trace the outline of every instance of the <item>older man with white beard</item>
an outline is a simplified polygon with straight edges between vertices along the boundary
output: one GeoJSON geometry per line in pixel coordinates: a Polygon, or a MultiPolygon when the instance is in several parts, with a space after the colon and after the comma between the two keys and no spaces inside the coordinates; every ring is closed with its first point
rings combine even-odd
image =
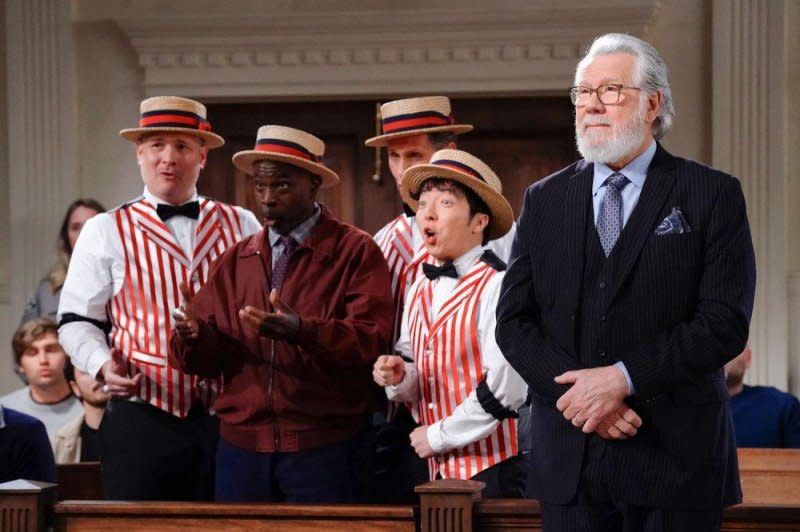
{"type": "Polygon", "coordinates": [[[723,507],[741,501],[735,446],[722,366],[745,347],[755,288],[754,256],[743,195],[737,178],[670,154],[657,142],[668,132],[674,115],[666,65],[651,44],[625,34],[607,34],[596,39],[578,65],[570,96],[576,108],[576,140],[583,159],[529,187],[497,310],[496,338],[506,358],[530,386],[532,447],[528,493],[541,501],[545,531],[562,530],[719,530],[723,507]]]}

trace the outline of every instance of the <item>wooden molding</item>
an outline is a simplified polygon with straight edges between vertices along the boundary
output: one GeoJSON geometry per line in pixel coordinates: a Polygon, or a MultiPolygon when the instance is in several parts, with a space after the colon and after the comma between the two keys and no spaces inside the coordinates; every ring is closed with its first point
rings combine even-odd
{"type": "Polygon", "coordinates": [[[408,94],[417,92],[480,93],[516,93],[562,89],[570,84],[576,60],[595,35],[610,31],[623,31],[642,35],[657,6],[656,0],[625,0],[599,6],[582,0],[564,0],[557,8],[535,7],[466,7],[454,1],[452,8],[430,7],[372,10],[348,9],[345,2],[328,2],[326,11],[299,8],[287,11],[215,11],[214,15],[144,17],[129,9],[109,13],[130,40],[145,74],[144,83],[148,94],[172,92],[208,98],[342,96],[408,94]]]}

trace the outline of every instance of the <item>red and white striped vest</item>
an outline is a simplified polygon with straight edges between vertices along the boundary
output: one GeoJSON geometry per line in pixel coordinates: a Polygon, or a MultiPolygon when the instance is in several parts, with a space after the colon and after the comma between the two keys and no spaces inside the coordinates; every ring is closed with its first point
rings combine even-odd
{"type": "Polygon", "coordinates": [[[110,299],[107,308],[112,326],[110,337],[111,346],[120,349],[127,357],[130,377],[143,372],[138,395],[141,399],[165,411],[182,418],[186,416],[193,402],[200,400],[206,407],[212,404],[221,383],[218,379],[203,379],[185,374],[168,362],[169,337],[173,324],[171,310],[181,305],[180,282],[186,280],[193,294],[205,283],[212,263],[227,248],[243,237],[240,214],[231,206],[201,197],[193,257],[187,257],[167,227],[159,218],[153,205],[143,199],[125,205],[113,212],[125,255],[125,278],[121,290],[110,299]]]}
{"type": "Polygon", "coordinates": [[[393,331],[390,349],[391,353],[400,334],[405,295],[407,290],[414,282],[421,271],[421,263],[433,261],[424,245],[414,249],[414,230],[407,215],[402,214],[388,224],[377,242],[387,262],[392,278],[392,288],[395,304],[395,313],[393,331]]]}
{"type": "MultiPolygon", "coordinates": [[[[432,282],[427,279],[421,281],[410,295],[409,333],[416,366],[419,373],[419,393],[414,415],[417,422],[428,426],[450,415],[484,379],[477,322],[480,298],[489,280],[498,271],[482,261],[478,261],[460,280],[452,294],[441,307],[435,320],[430,319],[433,297],[432,282]]],[[[509,418],[502,421],[494,432],[482,440],[429,459],[430,478],[435,479],[438,473],[444,478],[469,479],[482,471],[516,455],[518,450],[516,419],[509,418]]]]}

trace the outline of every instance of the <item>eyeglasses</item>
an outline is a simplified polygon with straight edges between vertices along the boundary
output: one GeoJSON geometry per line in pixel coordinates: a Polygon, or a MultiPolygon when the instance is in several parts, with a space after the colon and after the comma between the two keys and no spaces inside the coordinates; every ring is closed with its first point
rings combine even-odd
{"type": "Polygon", "coordinates": [[[594,89],[582,86],[570,87],[569,92],[572,103],[577,107],[581,107],[586,105],[590,99],[592,94],[596,92],[599,101],[605,105],[613,105],[619,103],[621,93],[623,89],[642,90],[637,87],[630,87],[619,84],[603,84],[594,89]]]}

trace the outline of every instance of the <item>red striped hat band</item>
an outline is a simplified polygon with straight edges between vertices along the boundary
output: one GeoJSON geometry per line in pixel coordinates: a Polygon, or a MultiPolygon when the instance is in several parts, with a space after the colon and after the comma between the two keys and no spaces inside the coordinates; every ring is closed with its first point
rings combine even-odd
{"type": "Polygon", "coordinates": [[[430,164],[451,169],[461,173],[465,173],[474,177],[485,183],[486,183],[486,179],[477,171],[471,167],[460,162],[452,160],[437,160],[430,163],[430,164]]]}
{"type": "Polygon", "coordinates": [[[159,110],[142,113],[139,122],[140,127],[155,128],[181,128],[194,129],[202,131],[211,131],[211,124],[204,118],[192,112],[175,110],[159,110]]]}
{"type": "Polygon", "coordinates": [[[322,157],[314,154],[301,145],[296,143],[280,139],[268,139],[258,139],[255,148],[256,151],[262,151],[267,152],[280,153],[297,157],[316,163],[322,163],[322,157]]]}
{"type": "Polygon", "coordinates": [[[384,134],[434,127],[453,125],[455,122],[453,115],[446,115],[433,111],[423,111],[425,112],[411,113],[385,118],[382,122],[382,128],[384,134]]]}

